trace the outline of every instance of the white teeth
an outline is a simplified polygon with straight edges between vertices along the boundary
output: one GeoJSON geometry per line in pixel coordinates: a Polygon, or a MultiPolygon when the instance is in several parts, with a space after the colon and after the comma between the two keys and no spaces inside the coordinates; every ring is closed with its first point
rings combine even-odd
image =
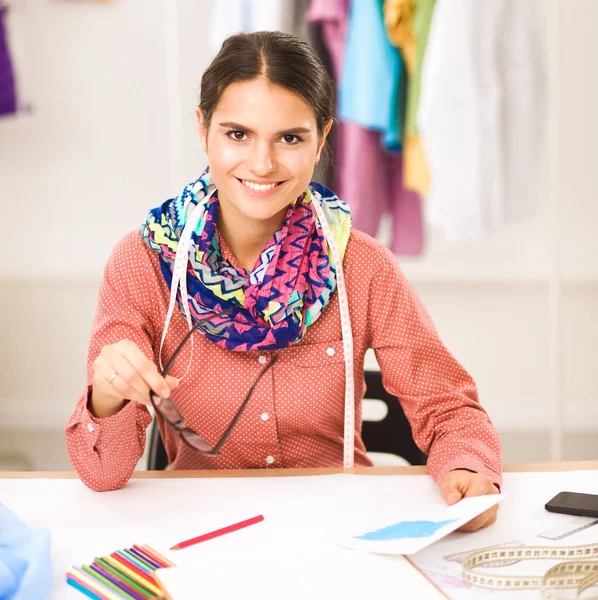
{"type": "Polygon", "coordinates": [[[267,184],[259,184],[249,181],[245,180],[241,180],[243,184],[252,189],[256,191],[265,191],[269,190],[273,188],[277,185],[277,183],[267,184]]]}

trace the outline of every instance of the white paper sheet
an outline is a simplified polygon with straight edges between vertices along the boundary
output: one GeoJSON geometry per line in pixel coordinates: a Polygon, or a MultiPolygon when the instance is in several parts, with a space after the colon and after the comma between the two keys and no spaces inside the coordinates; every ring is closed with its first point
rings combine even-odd
{"type": "Polygon", "coordinates": [[[498,495],[467,498],[451,506],[440,504],[419,507],[395,513],[391,515],[372,515],[367,528],[338,542],[340,546],[371,553],[397,555],[410,555],[420,551],[451,533],[504,499],[505,495],[498,495]]]}
{"type": "Polygon", "coordinates": [[[200,598],[213,598],[236,600],[240,598],[259,598],[263,600],[321,600],[325,598],[349,600],[362,600],[369,598],[388,600],[397,598],[397,588],[401,588],[401,597],[428,600],[446,600],[446,596],[442,593],[417,569],[403,557],[394,557],[367,555],[336,547],[331,546],[324,548],[293,548],[278,554],[256,552],[252,553],[205,554],[200,560],[185,560],[183,566],[160,570],[159,578],[174,600],[196,600],[200,598]]]}

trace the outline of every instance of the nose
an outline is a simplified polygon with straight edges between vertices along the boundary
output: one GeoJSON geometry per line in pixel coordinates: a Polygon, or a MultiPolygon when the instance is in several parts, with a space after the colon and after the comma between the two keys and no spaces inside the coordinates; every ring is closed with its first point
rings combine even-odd
{"type": "Polygon", "coordinates": [[[262,141],[254,145],[251,151],[248,161],[248,165],[251,171],[258,177],[265,177],[274,172],[276,168],[276,161],[273,148],[267,141],[262,141]]]}

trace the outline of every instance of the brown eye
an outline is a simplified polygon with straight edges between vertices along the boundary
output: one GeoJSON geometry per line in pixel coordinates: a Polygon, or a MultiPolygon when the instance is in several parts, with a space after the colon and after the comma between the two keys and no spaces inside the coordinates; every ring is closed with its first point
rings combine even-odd
{"type": "Polygon", "coordinates": [[[231,131],[227,133],[228,137],[229,137],[235,141],[242,141],[245,137],[245,132],[238,130],[234,130],[236,131],[231,131]]]}
{"type": "Polygon", "coordinates": [[[293,145],[301,141],[301,138],[298,137],[300,136],[288,134],[290,135],[284,135],[282,138],[285,144],[292,145],[293,145]]]}

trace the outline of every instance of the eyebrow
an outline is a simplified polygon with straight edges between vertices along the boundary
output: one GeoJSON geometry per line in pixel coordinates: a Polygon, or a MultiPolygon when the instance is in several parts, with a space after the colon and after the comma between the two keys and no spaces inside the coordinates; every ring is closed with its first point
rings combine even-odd
{"type": "MultiPolygon", "coordinates": [[[[304,127],[298,127],[280,131],[276,133],[277,136],[302,134],[311,133],[311,129],[304,127]]],[[[255,133],[251,129],[241,124],[233,122],[223,122],[219,123],[220,127],[244,131],[250,133],[255,133]]]]}

